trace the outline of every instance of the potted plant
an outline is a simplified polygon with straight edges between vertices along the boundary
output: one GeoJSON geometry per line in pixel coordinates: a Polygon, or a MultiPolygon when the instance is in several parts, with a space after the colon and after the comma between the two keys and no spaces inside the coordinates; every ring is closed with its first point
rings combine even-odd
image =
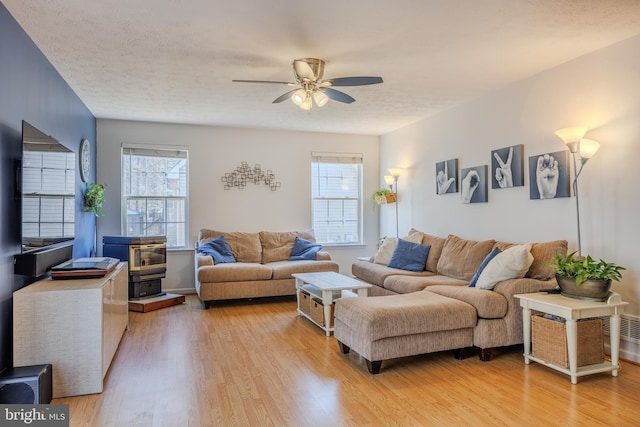
{"type": "Polygon", "coordinates": [[[84,195],[84,208],[85,212],[93,212],[97,216],[103,216],[105,215],[102,209],[103,204],[105,203],[104,193],[106,185],[101,184],[97,184],[91,181],[87,190],[84,195]]]}
{"type": "Polygon", "coordinates": [[[596,261],[590,256],[582,257],[575,257],[576,252],[573,252],[565,257],[561,255],[555,255],[555,262],[550,265],[556,270],[556,279],[563,295],[575,298],[593,301],[602,301],[606,300],[611,286],[612,280],[619,281],[622,277],[621,271],[626,269],[613,263],[608,263],[602,260],[596,261]]]}
{"type": "Polygon", "coordinates": [[[372,198],[372,202],[378,205],[396,202],[396,194],[387,189],[379,189],[373,193],[372,198]]]}

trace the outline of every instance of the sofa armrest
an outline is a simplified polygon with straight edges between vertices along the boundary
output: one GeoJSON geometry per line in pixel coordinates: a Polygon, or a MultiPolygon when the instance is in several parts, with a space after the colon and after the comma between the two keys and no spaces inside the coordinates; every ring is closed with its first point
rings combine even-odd
{"type": "Polygon", "coordinates": [[[503,295],[508,299],[511,299],[514,295],[528,293],[538,292],[542,290],[556,287],[557,285],[555,278],[546,281],[528,278],[523,278],[519,279],[511,279],[502,281],[497,283],[494,289],[494,291],[503,295]]]}
{"type": "Polygon", "coordinates": [[[195,264],[196,270],[201,267],[206,266],[212,266],[215,264],[212,257],[208,255],[206,255],[196,252],[195,255],[195,264]]]}
{"type": "Polygon", "coordinates": [[[316,260],[331,260],[331,256],[330,255],[327,251],[321,251],[323,250],[319,251],[318,251],[316,255],[316,260]]]}

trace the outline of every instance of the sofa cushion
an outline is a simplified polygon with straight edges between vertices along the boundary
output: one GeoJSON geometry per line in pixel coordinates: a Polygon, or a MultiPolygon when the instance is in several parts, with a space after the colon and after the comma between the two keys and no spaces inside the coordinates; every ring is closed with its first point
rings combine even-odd
{"type": "Polygon", "coordinates": [[[498,282],[503,280],[521,278],[525,275],[533,261],[533,255],[530,254],[531,244],[515,245],[496,255],[487,265],[481,273],[476,283],[476,287],[480,289],[493,289],[498,282]]]}
{"type": "MultiPolygon", "coordinates": [[[[388,265],[392,258],[398,243],[398,239],[394,237],[385,237],[376,254],[374,258],[375,263],[384,265],[388,265]]],[[[422,243],[423,233],[416,231],[412,229],[408,235],[402,238],[403,240],[414,243],[422,243]]]]}
{"type": "Polygon", "coordinates": [[[388,266],[394,268],[398,268],[404,270],[418,272],[425,270],[426,260],[430,249],[430,245],[424,245],[407,241],[400,238],[388,266]]]}
{"type": "Polygon", "coordinates": [[[318,252],[322,249],[322,245],[316,243],[296,236],[294,242],[294,244],[288,259],[289,261],[304,260],[316,260],[316,256],[318,252]]]}
{"type": "Polygon", "coordinates": [[[243,281],[268,280],[272,279],[272,269],[259,263],[244,263],[238,262],[234,263],[219,264],[212,266],[206,266],[202,267],[197,270],[198,281],[202,283],[240,282],[243,281]]]}
{"type": "Polygon", "coordinates": [[[336,301],[335,317],[358,332],[365,339],[372,341],[393,337],[475,327],[476,321],[476,310],[467,303],[428,292],[417,292],[409,294],[370,298],[342,298],[336,301]]]}
{"type": "Polygon", "coordinates": [[[265,266],[272,269],[272,279],[292,279],[291,275],[295,273],[324,272],[331,271],[338,272],[339,268],[338,264],[332,261],[301,260],[299,261],[278,261],[266,264],[265,266]]]}
{"type": "Polygon", "coordinates": [[[454,235],[449,235],[446,240],[439,260],[437,266],[437,273],[463,280],[470,281],[484,259],[494,247],[495,240],[475,241],[463,239],[454,235]]]}
{"type": "Polygon", "coordinates": [[[441,256],[444,245],[446,241],[445,238],[428,235],[423,233],[422,244],[431,246],[427,259],[426,266],[426,270],[437,273],[437,268],[438,262],[441,256]]]}
{"type": "Polygon", "coordinates": [[[260,233],[232,232],[224,232],[206,229],[201,229],[199,233],[199,244],[218,237],[224,235],[231,249],[236,262],[257,263],[261,262],[262,254],[262,247],[260,241],[260,233]]]}
{"type": "Polygon", "coordinates": [[[390,261],[397,245],[397,238],[393,237],[386,237],[383,241],[374,257],[374,263],[383,265],[387,266],[390,261]]]}
{"type": "Polygon", "coordinates": [[[261,262],[264,264],[271,262],[288,260],[295,242],[295,238],[299,237],[308,241],[315,243],[315,236],[313,230],[307,230],[305,231],[277,232],[272,232],[264,231],[260,232],[260,241],[262,248],[262,253],[261,262]]]}
{"type": "Polygon", "coordinates": [[[387,266],[365,261],[359,261],[352,264],[352,272],[353,276],[366,282],[372,284],[382,287],[386,277],[393,275],[429,276],[434,274],[426,271],[414,272],[392,268],[387,266]]]}
{"type": "Polygon", "coordinates": [[[442,275],[436,275],[430,272],[424,272],[430,275],[420,276],[394,275],[386,277],[383,284],[384,288],[397,293],[408,293],[420,291],[430,286],[439,285],[465,286],[469,285],[467,281],[457,279],[442,275]]]}
{"type": "Polygon", "coordinates": [[[498,254],[502,252],[501,248],[496,246],[492,250],[485,258],[474,275],[469,283],[469,287],[475,287],[477,281],[481,274],[492,259],[498,254]]]}
{"type": "Polygon", "coordinates": [[[508,308],[508,300],[502,295],[492,291],[460,286],[445,286],[431,286],[425,289],[424,292],[429,292],[461,301],[463,301],[471,305],[476,309],[478,317],[488,319],[498,319],[506,316],[508,308]]]}
{"type": "Polygon", "coordinates": [[[566,240],[557,240],[543,243],[533,243],[531,250],[534,260],[525,276],[526,277],[541,280],[548,280],[555,277],[555,270],[548,263],[553,263],[555,255],[559,254],[566,257],[568,244],[566,240]]]}
{"type": "Polygon", "coordinates": [[[202,244],[196,248],[196,250],[206,255],[211,256],[216,264],[225,263],[235,263],[236,261],[232,253],[231,249],[226,241],[224,236],[220,236],[202,244]]]}

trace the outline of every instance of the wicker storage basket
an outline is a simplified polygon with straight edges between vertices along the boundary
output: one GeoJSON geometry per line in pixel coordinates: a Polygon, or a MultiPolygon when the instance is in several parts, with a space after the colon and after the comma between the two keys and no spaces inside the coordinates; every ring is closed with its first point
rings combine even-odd
{"type": "MultiPolygon", "coordinates": [[[[311,317],[315,322],[322,326],[327,326],[325,321],[324,310],[324,306],[321,300],[313,298],[310,303],[311,317]]],[[[335,303],[332,303],[331,308],[329,323],[329,327],[333,327],[333,321],[334,315],[335,303]]]]}
{"type": "MultiPolygon", "coordinates": [[[[564,368],[569,368],[566,331],[565,323],[544,318],[540,315],[532,316],[532,355],[545,361],[564,368]]],[[[600,317],[593,319],[586,319],[577,321],[577,367],[600,363],[604,362],[603,321],[600,317]]]]}
{"type": "Polygon", "coordinates": [[[299,306],[301,311],[306,314],[310,316],[311,314],[311,309],[310,311],[312,297],[311,296],[307,291],[301,290],[300,289],[299,306]]]}

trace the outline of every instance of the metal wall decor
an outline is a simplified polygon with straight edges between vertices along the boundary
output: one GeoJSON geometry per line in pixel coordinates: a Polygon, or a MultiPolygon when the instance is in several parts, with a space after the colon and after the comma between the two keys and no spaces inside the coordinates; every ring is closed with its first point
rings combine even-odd
{"type": "Polygon", "coordinates": [[[240,165],[233,172],[225,173],[221,180],[224,184],[224,190],[230,190],[234,188],[243,189],[250,183],[258,185],[263,184],[269,187],[271,191],[275,191],[281,187],[281,183],[275,180],[275,175],[272,170],[263,171],[260,164],[256,164],[254,167],[250,167],[246,161],[242,161],[240,165]]]}

